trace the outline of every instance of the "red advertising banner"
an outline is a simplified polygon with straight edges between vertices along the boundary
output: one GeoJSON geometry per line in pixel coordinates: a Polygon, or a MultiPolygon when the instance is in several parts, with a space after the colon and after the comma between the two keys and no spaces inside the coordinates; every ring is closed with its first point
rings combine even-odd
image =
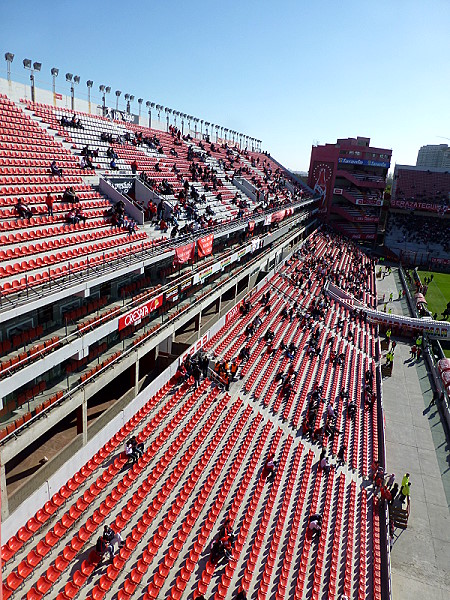
{"type": "Polygon", "coordinates": [[[189,261],[194,259],[195,246],[195,242],[191,242],[190,244],[176,248],[175,249],[175,253],[174,264],[183,264],[189,261]]]}
{"type": "Polygon", "coordinates": [[[162,305],[163,301],[163,295],[161,294],[142,305],[134,309],[121,317],[120,318],[118,324],[118,329],[119,331],[131,325],[135,325],[140,323],[142,319],[150,314],[162,305]]]}
{"type": "Polygon", "coordinates": [[[238,313],[239,315],[241,305],[243,304],[243,300],[241,300],[241,301],[228,311],[225,318],[225,326],[227,326],[234,318],[238,313]]]}
{"type": "Polygon", "coordinates": [[[255,221],[249,221],[248,225],[248,229],[251,233],[254,229],[255,225],[255,221]]]}
{"type": "Polygon", "coordinates": [[[212,254],[212,251],[214,236],[215,235],[211,234],[207,236],[198,240],[198,257],[201,258],[209,255],[212,254]]]}
{"type": "Polygon", "coordinates": [[[281,210],[272,214],[272,218],[271,221],[274,222],[278,222],[284,219],[286,211],[285,210],[281,210]]]}

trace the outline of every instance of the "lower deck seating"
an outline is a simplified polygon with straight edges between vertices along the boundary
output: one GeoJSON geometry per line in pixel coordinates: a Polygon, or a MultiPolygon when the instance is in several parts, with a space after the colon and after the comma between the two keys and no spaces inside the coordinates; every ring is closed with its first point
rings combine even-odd
{"type": "MultiPolygon", "coordinates": [[[[191,599],[201,595],[219,600],[236,596],[238,590],[246,590],[250,597],[283,599],[354,598],[381,598],[380,564],[382,546],[379,509],[363,480],[377,451],[377,407],[367,409],[363,397],[365,372],[374,368],[372,332],[367,323],[326,299],[321,291],[325,278],[323,258],[334,268],[329,272],[345,279],[359,269],[361,256],[339,239],[319,232],[252,298],[247,314],[238,313],[204,348],[218,360],[234,359],[242,348],[249,347],[250,359],[239,362],[238,378],[227,393],[205,378],[196,389],[192,382],[169,381],[85,464],[2,546],[4,598],[98,598],[191,599]],[[318,384],[323,402],[319,402],[314,418],[314,429],[326,428],[328,405],[333,405],[337,432],[315,438],[298,429],[306,417],[318,384]],[[105,523],[110,525],[126,539],[111,561],[101,561],[93,549],[105,523]],[[211,560],[210,547],[228,517],[236,538],[227,559],[217,565],[211,560]],[[129,466],[121,445],[134,434],[144,446],[143,455],[129,466]],[[322,516],[321,532],[313,536],[308,523],[314,512],[322,516]],[[319,454],[323,447],[336,467],[329,470],[319,467],[319,454]],[[285,382],[276,381],[277,373],[290,373],[292,386],[286,393],[285,382]],[[271,477],[264,464],[274,454],[277,467],[271,477]],[[354,399],[358,409],[353,419],[347,414],[347,405],[354,399]],[[348,467],[340,468],[336,455],[340,452],[348,467]],[[269,329],[275,335],[270,343],[263,338],[269,329]],[[253,332],[244,331],[260,316],[253,332]],[[268,291],[270,296],[267,306],[260,301],[268,291]],[[348,392],[348,397],[340,395],[341,388],[348,392]]],[[[363,274],[370,294],[375,293],[370,268],[363,274]]]]}

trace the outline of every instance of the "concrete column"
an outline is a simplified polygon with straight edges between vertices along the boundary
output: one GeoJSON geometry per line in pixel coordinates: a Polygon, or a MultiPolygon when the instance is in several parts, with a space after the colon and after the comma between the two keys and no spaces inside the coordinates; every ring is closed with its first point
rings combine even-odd
{"type": "Polygon", "coordinates": [[[135,365],[135,377],[134,394],[136,397],[139,392],[139,360],[136,360],[135,365]]]}
{"type": "Polygon", "coordinates": [[[200,339],[201,331],[201,326],[202,318],[201,311],[198,315],[197,322],[197,340],[200,339]]]}
{"type": "Polygon", "coordinates": [[[234,303],[236,303],[238,290],[238,282],[236,282],[235,288],[234,303]]]}
{"type": "Polygon", "coordinates": [[[220,317],[221,310],[222,308],[222,296],[221,294],[217,301],[217,312],[220,317]]]}
{"type": "Polygon", "coordinates": [[[8,498],[7,494],[6,477],[5,465],[2,463],[0,466],[0,481],[1,503],[1,521],[5,521],[9,515],[8,498]]]}
{"type": "Polygon", "coordinates": [[[87,442],[87,429],[88,425],[87,414],[87,400],[85,396],[81,405],[76,409],[77,427],[77,434],[82,435],[83,441],[84,446],[87,442]]]}

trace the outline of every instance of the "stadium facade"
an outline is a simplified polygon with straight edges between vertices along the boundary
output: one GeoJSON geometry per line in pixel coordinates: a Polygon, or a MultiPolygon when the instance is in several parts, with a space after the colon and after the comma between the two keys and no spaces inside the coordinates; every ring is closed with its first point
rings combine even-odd
{"type": "Polygon", "coordinates": [[[336,143],[314,146],[312,148],[308,182],[309,186],[322,196],[320,212],[325,221],[353,240],[366,241],[375,241],[383,203],[383,197],[387,175],[390,165],[392,150],[370,147],[370,138],[359,137],[355,138],[338,139],[336,143]]]}

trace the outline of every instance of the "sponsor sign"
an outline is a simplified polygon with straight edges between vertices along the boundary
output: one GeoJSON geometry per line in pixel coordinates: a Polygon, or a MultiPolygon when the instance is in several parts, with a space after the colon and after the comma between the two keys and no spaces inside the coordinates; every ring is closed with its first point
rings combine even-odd
{"type": "Polygon", "coordinates": [[[138,115],[129,114],[125,111],[121,111],[107,107],[106,112],[106,117],[107,117],[113,120],[122,121],[137,124],[139,124],[139,119],[138,115]]]}
{"type": "Polygon", "coordinates": [[[175,248],[175,253],[174,264],[183,264],[189,261],[194,259],[195,247],[195,242],[190,242],[192,243],[186,245],[175,248]]]}
{"type": "Polygon", "coordinates": [[[380,207],[383,205],[383,199],[381,198],[366,198],[362,197],[364,198],[356,198],[355,200],[355,204],[358,205],[368,205],[380,207]]]}
{"type": "Polygon", "coordinates": [[[237,254],[237,259],[239,262],[241,258],[246,255],[248,247],[244,247],[237,251],[236,256],[237,254]]]}
{"type": "Polygon", "coordinates": [[[284,219],[286,212],[285,210],[281,210],[271,214],[271,222],[278,222],[284,219]]]}
{"type": "Polygon", "coordinates": [[[119,331],[127,327],[132,325],[136,325],[140,323],[142,319],[149,315],[158,308],[162,306],[163,300],[163,296],[162,294],[154,298],[153,298],[144,304],[130,311],[121,317],[119,318],[118,327],[119,331]]]}
{"type": "Polygon", "coordinates": [[[220,261],[220,268],[222,269],[229,265],[232,261],[234,255],[231,255],[225,258],[220,261]]]}
{"type": "Polygon", "coordinates": [[[187,355],[191,356],[195,354],[208,342],[210,335],[209,329],[202,337],[185,352],[179,357],[178,361],[178,365],[179,365],[183,362],[187,355]]]}
{"type": "Polygon", "coordinates": [[[178,299],[178,286],[176,286],[166,291],[165,295],[166,301],[174,302],[175,301],[178,299]]]}
{"type": "Polygon", "coordinates": [[[443,214],[447,211],[447,207],[444,206],[426,202],[411,201],[401,200],[390,200],[391,207],[396,208],[400,208],[410,210],[424,210],[432,212],[437,212],[443,214]]]}
{"type": "Polygon", "coordinates": [[[438,258],[431,258],[431,265],[436,266],[450,267],[450,259],[438,258]]]}
{"type": "Polygon", "coordinates": [[[182,292],[191,287],[193,282],[192,279],[192,277],[188,277],[190,278],[186,280],[180,284],[180,292],[182,292]]]}
{"type": "Polygon", "coordinates": [[[358,159],[354,159],[342,157],[338,159],[338,163],[342,164],[363,165],[374,167],[378,167],[389,168],[390,166],[390,162],[378,161],[358,159]]]}
{"type": "Polygon", "coordinates": [[[342,188],[334,188],[333,191],[334,194],[337,195],[342,195],[343,191],[342,188]]]}
{"type": "Polygon", "coordinates": [[[63,98],[62,94],[58,93],[54,93],[56,94],[54,95],[56,100],[62,100],[63,98]]]}
{"type": "Polygon", "coordinates": [[[133,188],[135,181],[132,177],[115,177],[113,178],[108,178],[107,180],[116,190],[122,194],[126,194],[133,188]]]}
{"type": "Polygon", "coordinates": [[[198,257],[201,258],[209,255],[212,254],[212,251],[214,236],[215,235],[211,234],[207,236],[198,240],[198,257]]]}
{"type": "Polygon", "coordinates": [[[242,305],[243,304],[243,300],[242,300],[232,308],[226,313],[225,320],[225,326],[227,326],[234,318],[239,312],[242,305]]]}

